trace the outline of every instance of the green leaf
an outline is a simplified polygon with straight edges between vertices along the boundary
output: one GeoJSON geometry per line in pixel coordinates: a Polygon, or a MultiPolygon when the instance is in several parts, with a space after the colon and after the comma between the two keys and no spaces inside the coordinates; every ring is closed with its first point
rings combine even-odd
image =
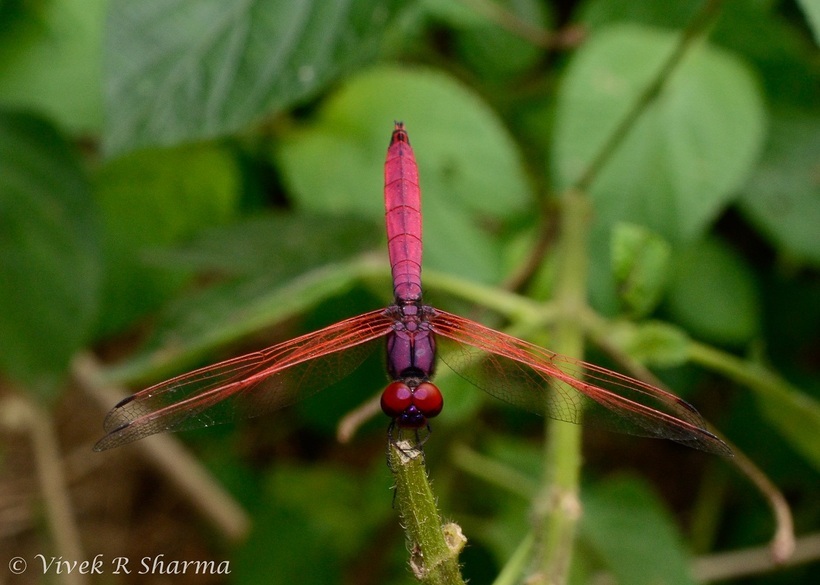
{"type": "Polygon", "coordinates": [[[813,33],[816,43],[820,46],[820,4],[815,0],[798,0],[798,4],[805,14],[808,23],[813,33]]]}
{"type": "Polygon", "coordinates": [[[742,55],[752,64],[764,85],[767,105],[781,104],[790,106],[811,107],[817,103],[817,77],[816,48],[812,47],[804,31],[797,23],[796,15],[777,2],[763,1],[729,2],[722,5],[721,14],[710,36],[716,44],[742,55]]]}
{"type": "Polygon", "coordinates": [[[255,511],[254,531],[237,552],[233,582],[240,584],[255,584],[263,582],[317,584],[340,582],[345,565],[355,560],[377,527],[391,511],[386,471],[380,465],[377,472],[358,471],[355,475],[328,466],[306,470],[282,464],[268,480],[269,486],[259,501],[269,503],[255,511]]]}
{"type": "Polygon", "coordinates": [[[317,0],[301,2],[222,0],[112,0],[108,18],[104,69],[106,78],[105,99],[108,123],[103,142],[109,153],[151,144],[172,144],[229,134],[308,97],[342,74],[373,58],[386,31],[404,4],[398,1],[356,0],[349,2],[324,2],[317,0]]]}
{"type": "Polygon", "coordinates": [[[817,439],[820,434],[820,404],[810,396],[797,389],[782,385],[769,384],[763,389],[753,386],[757,391],[757,397],[762,413],[768,420],[795,449],[799,453],[814,466],[815,470],[820,471],[820,443],[817,439]]]}
{"type": "Polygon", "coordinates": [[[100,279],[100,258],[98,224],[89,186],[75,153],[51,125],[28,115],[0,113],[0,307],[0,367],[11,376],[32,387],[45,391],[66,369],[73,354],[87,342],[98,304],[100,279]]]}
{"type": "Polygon", "coordinates": [[[747,385],[754,393],[760,405],[762,413],[790,444],[817,469],[820,470],[820,441],[816,440],[820,433],[820,403],[808,394],[793,386],[765,367],[755,362],[742,360],[732,355],[699,343],[692,343],[690,347],[690,357],[693,362],[725,374],[732,380],[747,385]]]}
{"type": "Polygon", "coordinates": [[[609,0],[591,0],[582,4],[580,18],[584,25],[594,31],[616,22],[628,22],[666,28],[682,28],[692,17],[701,4],[698,0],[688,0],[673,2],[666,0],[643,0],[639,2],[613,2],[609,0]]]}
{"type": "Polygon", "coordinates": [[[681,365],[688,360],[690,339],[683,330],[670,324],[658,321],[650,321],[637,324],[630,321],[619,321],[607,334],[609,342],[622,349],[629,355],[644,364],[662,367],[669,367],[681,365]]]}
{"type": "Polygon", "coordinates": [[[669,513],[655,494],[651,492],[642,480],[629,477],[620,477],[597,485],[584,491],[583,496],[585,511],[580,524],[580,536],[594,551],[614,577],[617,583],[636,585],[693,585],[694,581],[690,572],[688,556],[677,528],[669,513]]]}
{"type": "MultiPolygon", "coordinates": [[[[443,390],[446,410],[446,424],[455,426],[462,425],[468,425],[478,417],[480,408],[491,401],[470,382],[458,374],[448,366],[444,352],[439,352],[439,364],[437,368],[435,382],[443,390]]],[[[488,405],[492,407],[504,407],[503,403],[488,405]]]]}
{"type": "MultiPolygon", "coordinates": [[[[805,41],[805,33],[793,22],[796,18],[779,3],[764,0],[752,1],[723,2],[719,9],[720,13],[709,28],[710,42],[743,57],[752,66],[764,85],[767,103],[780,102],[793,104],[802,103],[806,105],[816,103],[816,67],[811,49],[805,41]]],[[[666,0],[642,0],[638,2],[614,2],[610,0],[593,0],[582,4],[580,20],[594,32],[615,22],[627,22],[671,29],[683,29],[704,6],[701,0],[685,0],[673,2],[666,0]]]]}
{"type": "Polygon", "coordinates": [[[137,152],[109,162],[101,168],[96,177],[96,197],[104,219],[107,272],[100,323],[101,331],[114,332],[156,306],[182,283],[183,275],[149,265],[152,248],[177,241],[194,233],[201,228],[224,222],[233,216],[238,197],[240,180],[238,168],[231,154],[220,148],[207,145],[201,145],[168,150],[149,150],[137,152]]]}
{"type": "Polygon", "coordinates": [[[486,18],[480,14],[471,6],[461,0],[420,0],[419,4],[426,15],[441,21],[451,27],[456,29],[486,24],[486,18]]]}
{"type": "Polygon", "coordinates": [[[237,223],[206,229],[190,242],[155,252],[154,257],[159,264],[198,273],[251,278],[264,277],[272,283],[287,281],[316,267],[342,261],[377,246],[380,241],[377,224],[353,216],[341,218],[328,215],[278,213],[246,217],[237,223]]]}
{"type": "MultiPolygon", "coordinates": [[[[471,67],[485,77],[500,81],[525,72],[536,64],[542,56],[542,49],[499,25],[496,19],[484,19],[479,23],[456,31],[455,38],[461,58],[471,67]]],[[[538,26],[547,31],[548,27],[545,5],[535,0],[493,0],[491,6],[496,6],[493,10],[500,11],[534,27],[538,26]]]]}
{"type": "Polygon", "coordinates": [[[289,215],[253,218],[231,225],[207,230],[188,245],[156,253],[155,260],[167,266],[186,271],[199,271],[210,276],[229,277],[212,286],[181,298],[170,305],[160,318],[157,328],[147,347],[125,363],[109,369],[107,374],[111,379],[128,381],[154,379],[191,365],[205,354],[303,313],[329,298],[349,291],[366,270],[361,265],[347,259],[374,246],[376,231],[368,221],[310,216],[289,215]]]}
{"type": "Polygon", "coordinates": [[[25,9],[5,15],[7,19],[0,20],[4,28],[0,40],[0,103],[44,112],[75,133],[97,132],[102,124],[102,92],[100,86],[100,66],[103,22],[107,0],[53,0],[45,2],[25,2],[25,9]]]}
{"type": "Polygon", "coordinates": [[[651,312],[659,301],[664,290],[668,274],[668,264],[671,253],[670,245],[662,238],[643,227],[632,224],[619,223],[614,226],[612,238],[612,258],[613,272],[620,299],[625,308],[632,316],[641,317],[651,312]]]}
{"type": "MultiPolygon", "coordinates": [[[[675,243],[695,239],[733,198],[737,189],[747,178],[757,157],[764,134],[764,112],[757,85],[745,66],[730,54],[705,44],[692,48],[610,158],[591,187],[599,230],[622,220],[647,226],[675,243]]],[[[556,117],[553,166],[562,189],[577,180],[668,57],[677,40],[676,35],[638,26],[619,25],[604,29],[590,39],[574,58],[559,89],[556,117]]]]}
{"type": "Polygon", "coordinates": [[[668,311],[692,336],[724,344],[743,344],[760,332],[761,308],[757,285],[753,274],[740,256],[716,239],[705,239],[680,252],[675,259],[667,300],[668,311]]]}
{"type": "Polygon", "coordinates": [[[499,235],[505,223],[526,210],[530,193],[517,149],[498,119],[479,98],[448,76],[427,69],[376,68],[349,81],[324,104],[315,123],[284,137],[273,153],[298,204],[313,211],[355,212],[383,223],[383,166],[394,119],[405,121],[418,163],[424,215],[425,266],[489,282],[501,278],[502,255],[499,235]]]}
{"type": "Polygon", "coordinates": [[[820,224],[820,183],[817,178],[817,154],[820,150],[820,116],[796,112],[777,116],[774,121],[768,147],[761,162],[745,189],[739,204],[740,209],[747,219],[784,254],[820,265],[820,240],[817,235],[820,224]]]}

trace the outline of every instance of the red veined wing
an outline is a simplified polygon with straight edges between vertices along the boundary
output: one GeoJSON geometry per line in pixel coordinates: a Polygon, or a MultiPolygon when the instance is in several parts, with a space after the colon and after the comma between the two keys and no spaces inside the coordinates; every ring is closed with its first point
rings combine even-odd
{"type": "Polygon", "coordinates": [[[337,323],[322,329],[247,355],[231,359],[181,375],[143,390],[123,400],[106,416],[104,427],[108,434],[93,447],[99,451],[123,445],[159,432],[199,428],[238,418],[255,416],[281,408],[313,394],[355,369],[374,348],[373,341],[384,336],[392,330],[394,320],[383,310],[376,310],[337,323]]]}
{"type": "Polygon", "coordinates": [[[669,439],[691,447],[723,455],[731,455],[731,451],[725,443],[705,429],[704,420],[693,407],[673,394],[640,381],[597,366],[561,355],[447,312],[437,310],[429,320],[435,334],[463,344],[443,359],[454,371],[494,397],[547,417],[574,423],[589,419],[605,428],[636,435],[669,439]]]}

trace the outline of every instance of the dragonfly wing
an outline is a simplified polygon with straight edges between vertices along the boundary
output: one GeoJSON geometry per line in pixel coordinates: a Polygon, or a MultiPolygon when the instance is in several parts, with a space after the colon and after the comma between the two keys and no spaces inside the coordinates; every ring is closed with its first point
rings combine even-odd
{"type": "Polygon", "coordinates": [[[181,375],[143,390],[125,399],[115,406],[106,417],[104,427],[108,434],[95,445],[94,449],[100,451],[126,444],[156,433],[205,427],[235,419],[256,416],[279,409],[315,393],[354,370],[375,349],[374,341],[383,337],[392,330],[394,322],[383,310],[376,310],[335,324],[305,335],[244,356],[234,358],[181,375]]]}
{"type": "MultiPolygon", "coordinates": [[[[441,359],[457,373],[492,396],[547,417],[574,423],[580,422],[582,418],[605,428],[636,435],[669,439],[691,447],[723,455],[730,455],[731,451],[726,444],[706,429],[704,420],[692,406],[675,395],[653,386],[595,365],[561,355],[447,312],[437,310],[430,320],[433,331],[443,338],[459,343],[441,359]]],[[[440,346],[447,351],[446,343],[440,346]]]]}

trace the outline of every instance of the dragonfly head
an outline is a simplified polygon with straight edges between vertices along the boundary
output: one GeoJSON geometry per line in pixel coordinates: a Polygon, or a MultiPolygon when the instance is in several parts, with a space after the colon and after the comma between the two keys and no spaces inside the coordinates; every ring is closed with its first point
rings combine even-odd
{"type": "Polygon", "coordinates": [[[381,406],[386,415],[392,418],[400,428],[423,428],[427,423],[427,419],[437,416],[443,408],[443,398],[439,389],[432,382],[416,379],[394,381],[385,388],[381,398],[381,406]]]}

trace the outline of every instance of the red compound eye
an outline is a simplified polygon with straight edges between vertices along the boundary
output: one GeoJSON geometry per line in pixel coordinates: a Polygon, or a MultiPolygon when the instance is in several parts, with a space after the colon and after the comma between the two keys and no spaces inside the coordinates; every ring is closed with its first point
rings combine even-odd
{"type": "Polygon", "coordinates": [[[413,393],[406,383],[399,381],[394,381],[387,386],[383,392],[381,398],[381,407],[384,413],[391,418],[395,418],[402,414],[413,402],[413,393]]]}
{"type": "Polygon", "coordinates": [[[441,411],[443,407],[443,397],[439,389],[433,384],[429,382],[423,382],[416,387],[412,394],[412,402],[426,418],[431,418],[437,416],[441,411]]]}

